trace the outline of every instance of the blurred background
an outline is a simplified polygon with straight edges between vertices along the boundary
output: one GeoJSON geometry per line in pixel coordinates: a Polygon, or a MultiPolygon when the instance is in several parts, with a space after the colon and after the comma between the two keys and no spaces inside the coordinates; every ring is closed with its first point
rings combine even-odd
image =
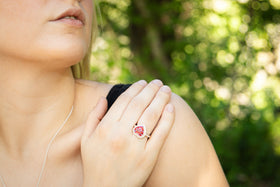
{"type": "Polygon", "coordinates": [[[99,15],[100,35],[95,43],[91,65],[91,79],[112,83],[130,83],[140,79],[145,79],[149,81],[158,77],[171,87],[173,91],[185,99],[198,116],[211,139],[218,155],[228,180],[231,186],[249,186],[260,187],[280,186],[280,44],[280,0],[99,0],[99,15]]]}

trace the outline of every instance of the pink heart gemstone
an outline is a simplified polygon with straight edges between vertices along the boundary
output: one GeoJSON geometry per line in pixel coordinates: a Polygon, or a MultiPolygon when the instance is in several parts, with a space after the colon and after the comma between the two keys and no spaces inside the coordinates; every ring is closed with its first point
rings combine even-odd
{"type": "Polygon", "coordinates": [[[140,138],[145,137],[146,131],[145,127],[141,125],[137,126],[136,125],[133,129],[133,133],[138,137],[140,138]]]}

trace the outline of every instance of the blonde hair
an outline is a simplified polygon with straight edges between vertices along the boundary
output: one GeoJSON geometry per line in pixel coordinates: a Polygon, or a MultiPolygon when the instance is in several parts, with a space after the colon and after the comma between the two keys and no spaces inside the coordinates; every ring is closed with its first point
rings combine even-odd
{"type": "MultiPolygon", "coordinates": [[[[96,12],[94,7],[93,13],[92,24],[92,30],[91,37],[87,53],[86,54],[82,60],[79,63],[72,66],[71,67],[72,73],[74,77],[74,78],[89,79],[90,73],[90,60],[91,56],[92,46],[98,34],[98,30],[97,17],[96,12]]],[[[93,4],[95,4],[94,1],[93,4]]],[[[98,6],[97,4],[96,6],[98,6]]],[[[95,5],[94,6],[95,8],[95,5]]]]}

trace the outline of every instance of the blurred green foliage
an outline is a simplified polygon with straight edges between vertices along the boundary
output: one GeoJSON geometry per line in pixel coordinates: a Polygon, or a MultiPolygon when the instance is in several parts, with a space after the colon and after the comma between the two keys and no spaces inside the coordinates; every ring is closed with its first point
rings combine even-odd
{"type": "Polygon", "coordinates": [[[229,182],[233,186],[280,186],[280,44],[280,0],[120,0],[100,0],[99,24],[102,22],[101,35],[97,40],[94,47],[91,70],[92,70],[92,79],[113,83],[122,82],[127,83],[142,79],[150,80],[158,77],[171,87],[173,91],[184,98],[197,114],[209,135],[214,145],[229,182]]]}

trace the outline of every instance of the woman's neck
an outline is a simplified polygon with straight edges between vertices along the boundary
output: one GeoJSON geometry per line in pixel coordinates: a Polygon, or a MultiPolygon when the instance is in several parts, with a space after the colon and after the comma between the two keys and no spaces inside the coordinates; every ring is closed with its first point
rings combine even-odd
{"type": "Polygon", "coordinates": [[[75,89],[75,82],[71,72],[70,68],[64,69],[60,71],[44,71],[22,64],[19,63],[19,67],[13,67],[14,64],[0,63],[1,67],[0,74],[0,138],[0,146],[4,146],[12,154],[23,154],[23,150],[29,150],[36,149],[36,146],[45,144],[61,124],[64,120],[69,112],[74,101],[75,89]]]}

